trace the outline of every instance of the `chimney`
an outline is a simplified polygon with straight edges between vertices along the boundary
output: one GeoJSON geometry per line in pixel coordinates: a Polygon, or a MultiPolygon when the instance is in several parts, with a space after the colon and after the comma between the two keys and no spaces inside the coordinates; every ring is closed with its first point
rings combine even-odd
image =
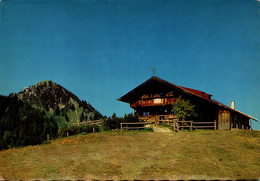
{"type": "Polygon", "coordinates": [[[235,101],[233,99],[231,102],[231,108],[234,109],[235,109],[235,101]]]}

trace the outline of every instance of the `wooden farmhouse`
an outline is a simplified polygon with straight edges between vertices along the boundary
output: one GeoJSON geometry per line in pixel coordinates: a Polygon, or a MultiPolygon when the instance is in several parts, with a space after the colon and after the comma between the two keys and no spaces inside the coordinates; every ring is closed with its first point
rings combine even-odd
{"type": "Polygon", "coordinates": [[[167,121],[171,119],[178,119],[172,111],[172,105],[180,95],[184,99],[189,100],[191,104],[195,105],[195,110],[197,114],[196,120],[191,120],[194,122],[211,122],[215,121],[216,129],[230,129],[234,128],[243,129],[250,129],[251,127],[250,123],[251,119],[257,121],[256,119],[235,109],[235,105],[233,100],[231,107],[225,105],[217,101],[212,99],[212,95],[209,94],[202,91],[197,90],[176,85],[154,76],[149,79],[126,94],[118,99],[119,100],[130,104],[130,107],[134,109],[135,113],[143,120],[153,122],[167,121]]]}

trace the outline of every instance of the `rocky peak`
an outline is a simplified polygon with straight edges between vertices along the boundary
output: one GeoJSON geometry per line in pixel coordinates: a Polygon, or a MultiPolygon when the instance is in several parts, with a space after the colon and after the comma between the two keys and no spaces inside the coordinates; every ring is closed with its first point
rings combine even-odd
{"type": "Polygon", "coordinates": [[[54,82],[49,80],[49,81],[44,80],[36,84],[25,89],[17,94],[19,100],[26,102],[32,105],[36,108],[43,110],[43,109],[47,111],[48,112],[54,113],[55,111],[60,113],[61,112],[65,113],[73,111],[79,111],[74,114],[79,115],[83,114],[82,119],[88,119],[87,116],[89,113],[94,112],[99,115],[103,116],[95,110],[92,106],[84,101],[82,101],[75,95],[60,85],[54,82]]]}

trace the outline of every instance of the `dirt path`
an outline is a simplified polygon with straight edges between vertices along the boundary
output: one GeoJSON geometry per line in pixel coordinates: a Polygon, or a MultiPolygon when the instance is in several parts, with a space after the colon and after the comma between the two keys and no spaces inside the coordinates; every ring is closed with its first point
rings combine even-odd
{"type": "Polygon", "coordinates": [[[0,174],[0,181],[5,180],[7,179],[4,179],[0,174]]]}
{"type": "Polygon", "coordinates": [[[152,127],[154,132],[163,132],[168,133],[173,132],[171,130],[165,127],[160,127],[153,125],[153,127],[152,127]]]}

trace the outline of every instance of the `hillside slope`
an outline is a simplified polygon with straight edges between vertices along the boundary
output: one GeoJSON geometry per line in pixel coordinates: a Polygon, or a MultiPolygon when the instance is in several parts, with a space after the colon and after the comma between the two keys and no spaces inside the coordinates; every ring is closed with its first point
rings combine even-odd
{"type": "Polygon", "coordinates": [[[74,136],[67,138],[53,140],[50,144],[11,149],[4,151],[0,151],[0,161],[2,165],[0,168],[0,173],[4,178],[12,180],[23,179],[93,179],[179,179],[258,179],[260,176],[260,166],[259,161],[260,155],[260,132],[252,131],[196,131],[190,132],[168,133],[133,132],[108,132],[74,136]]]}
{"type": "Polygon", "coordinates": [[[0,96],[0,149],[4,149],[17,146],[38,144],[45,140],[48,134],[52,138],[56,138],[61,131],[69,127],[74,123],[85,121],[90,121],[103,118],[103,116],[89,104],[85,101],[81,101],[78,97],[60,85],[50,81],[42,81],[37,84],[29,87],[18,93],[13,93],[8,96],[0,96]]]}

